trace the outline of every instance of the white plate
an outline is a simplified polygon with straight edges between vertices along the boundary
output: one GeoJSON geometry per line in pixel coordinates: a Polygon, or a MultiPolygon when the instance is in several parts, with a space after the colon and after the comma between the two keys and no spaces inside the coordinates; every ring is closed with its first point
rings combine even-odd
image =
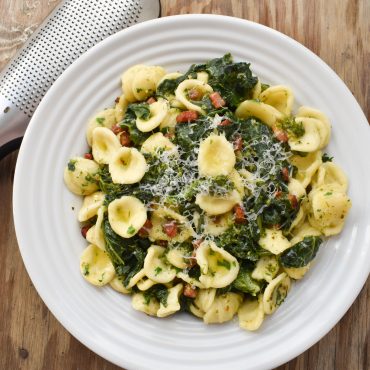
{"type": "Polygon", "coordinates": [[[144,369],[250,369],[271,368],[292,359],[312,345],[328,332],[344,314],[356,297],[368,276],[370,265],[369,159],[370,133],[367,122],[359,106],[346,86],[324,62],[300,44],[278,32],[254,23],[230,17],[202,15],[186,15],[159,19],[134,26],[108,38],[81,57],[59,78],[44,98],[33,117],[25,136],[17,163],[14,188],[14,214],[17,237],[26,268],[38,292],[51,311],[70,333],[92,350],[112,362],[127,368],[144,369]],[[83,154],[87,147],[84,138],[86,120],[96,111],[110,105],[119,93],[121,72],[133,64],[142,63],[162,65],[171,71],[185,71],[190,64],[221,56],[230,51],[237,60],[251,61],[254,72],[265,82],[290,85],[293,89],[298,103],[313,106],[325,112],[332,122],[333,134],[328,151],[349,175],[353,207],[342,234],[331,239],[319,252],[315,264],[303,281],[295,284],[287,300],[274,315],[268,317],[259,332],[251,333],[240,330],[236,322],[220,325],[206,326],[199,320],[184,314],[165,319],[153,319],[131,309],[130,298],[119,294],[108,288],[94,288],[83,279],[79,271],[79,256],[86,244],[80,234],[76,216],[81,200],[70,193],[63,184],[63,170],[70,156],[83,154]]]}

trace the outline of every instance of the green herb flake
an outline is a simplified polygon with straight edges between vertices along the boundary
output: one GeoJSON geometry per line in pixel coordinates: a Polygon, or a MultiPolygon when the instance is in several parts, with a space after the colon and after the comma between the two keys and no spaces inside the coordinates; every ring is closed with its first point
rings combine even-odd
{"type": "Polygon", "coordinates": [[[225,268],[228,270],[230,270],[231,266],[230,262],[224,259],[220,260],[217,260],[217,265],[225,268]]]}
{"type": "Polygon", "coordinates": [[[328,192],[323,195],[328,196],[332,195],[332,192],[328,192]]]}
{"type": "Polygon", "coordinates": [[[127,233],[131,235],[133,235],[136,231],[136,229],[131,225],[130,225],[127,230],[127,233]]]}
{"type": "Polygon", "coordinates": [[[84,276],[88,276],[90,272],[89,271],[90,265],[88,264],[84,264],[83,267],[83,274],[84,276]]]}
{"type": "Polygon", "coordinates": [[[159,266],[157,266],[154,271],[155,271],[155,276],[156,276],[162,272],[162,268],[159,266]]]}
{"type": "Polygon", "coordinates": [[[103,126],[105,119],[104,117],[98,117],[97,116],[96,121],[99,125],[103,126]]]}
{"type": "Polygon", "coordinates": [[[69,171],[74,172],[75,170],[75,165],[77,161],[75,160],[71,160],[69,161],[67,166],[69,171]]]}
{"type": "Polygon", "coordinates": [[[334,157],[330,157],[327,153],[324,153],[322,156],[322,162],[332,162],[333,158],[334,157]]]}

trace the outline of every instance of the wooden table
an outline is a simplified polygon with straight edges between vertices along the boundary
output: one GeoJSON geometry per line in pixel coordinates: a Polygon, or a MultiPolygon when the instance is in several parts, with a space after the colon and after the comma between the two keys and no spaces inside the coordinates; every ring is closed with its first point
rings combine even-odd
{"type": "MultiPolygon", "coordinates": [[[[162,16],[189,13],[209,13],[231,15],[258,22],[283,32],[306,46],[318,55],[337,72],[353,93],[369,119],[370,114],[369,93],[370,53],[370,1],[328,0],[312,1],[296,0],[249,0],[245,1],[207,0],[162,0],[162,16]]],[[[0,369],[77,369],[82,370],[119,369],[85,347],[70,335],[55,319],[38,296],[26,272],[17,246],[12,217],[12,185],[17,153],[15,152],[0,161],[0,282],[0,369]]],[[[370,281],[368,281],[355,302],[339,323],[320,341],[306,352],[278,369],[307,369],[370,370],[370,281]]],[[[0,0],[0,69],[32,31],[60,0],[0,0]]]]}

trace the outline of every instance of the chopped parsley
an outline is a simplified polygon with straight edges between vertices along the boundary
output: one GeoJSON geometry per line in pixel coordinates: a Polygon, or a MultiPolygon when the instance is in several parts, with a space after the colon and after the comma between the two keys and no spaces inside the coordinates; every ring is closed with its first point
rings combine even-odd
{"type": "Polygon", "coordinates": [[[102,126],[104,125],[105,118],[103,117],[97,117],[96,120],[97,123],[102,126]]]}
{"type": "Polygon", "coordinates": [[[127,233],[131,235],[135,233],[136,231],[136,229],[131,225],[130,225],[127,230],[127,233]]]}
{"type": "Polygon", "coordinates": [[[69,161],[67,166],[69,171],[74,172],[76,168],[75,169],[75,165],[77,161],[78,160],[71,160],[69,161]]]}

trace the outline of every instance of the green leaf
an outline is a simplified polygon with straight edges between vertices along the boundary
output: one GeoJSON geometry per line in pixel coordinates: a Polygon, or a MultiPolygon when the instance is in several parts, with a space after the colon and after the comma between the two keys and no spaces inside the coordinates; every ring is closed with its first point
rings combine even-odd
{"type": "Polygon", "coordinates": [[[240,268],[239,272],[237,277],[232,284],[234,288],[245,293],[248,293],[255,297],[260,291],[261,289],[261,283],[251,277],[251,271],[245,265],[241,265],[240,268]]]}
{"type": "Polygon", "coordinates": [[[290,268],[298,268],[306,266],[310,262],[314,259],[322,242],[321,238],[317,236],[306,236],[301,242],[297,243],[290,248],[286,250],[281,254],[280,259],[281,264],[285,267],[290,268]]]}

